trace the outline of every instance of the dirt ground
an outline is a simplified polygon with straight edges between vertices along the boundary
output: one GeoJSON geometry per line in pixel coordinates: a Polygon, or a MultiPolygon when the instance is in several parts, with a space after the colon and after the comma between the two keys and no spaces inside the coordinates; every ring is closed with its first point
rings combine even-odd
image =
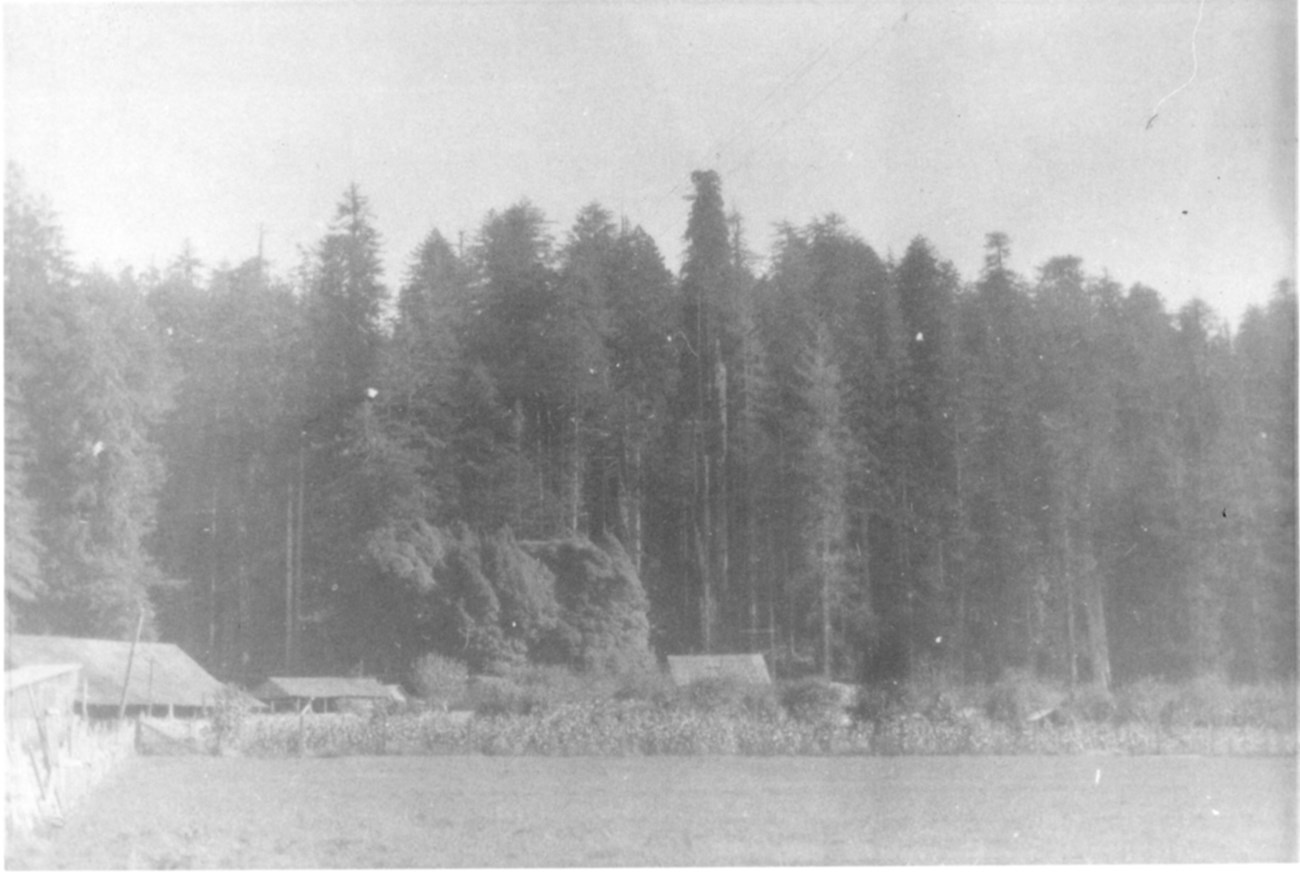
{"type": "Polygon", "coordinates": [[[130,760],[69,816],[64,826],[6,849],[6,868],[157,868],[635,866],[1185,862],[1293,861],[1297,859],[1295,758],[1080,757],[780,758],[659,758],[361,757],[324,759],[227,759],[200,757],[145,757],[130,760]]]}

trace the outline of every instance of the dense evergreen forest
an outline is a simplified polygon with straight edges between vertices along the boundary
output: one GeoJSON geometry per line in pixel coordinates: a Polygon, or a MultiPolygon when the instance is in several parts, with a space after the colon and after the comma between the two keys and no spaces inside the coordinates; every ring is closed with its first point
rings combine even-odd
{"type": "Polygon", "coordinates": [[[1217,673],[1248,682],[1296,673],[1296,298],[1285,281],[1232,332],[1200,301],[1169,313],[1155,289],[1121,284],[1066,255],[1021,272],[1005,234],[987,234],[984,270],[965,278],[920,236],[897,259],[880,255],[836,216],[778,228],[769,255],[756,258],[714,172],[697,172],[684,210],[684,258],[675,274],[647,233],[593,203],[562,234],[528,201],[488,213],[477,231],[453,241],[432,230],[389,288],[375,216],[355,185],[343,194],[329,229],[290,275],[273,275],[261,257],[208,269],[187,246],[166,269],[110,275],[74,269],[53,211],[9,167],[5,195],[5,594],[11,630],[130,638],[143,614],[146,634],[178,642],[224,680],[358,670],[399,678],[417,656],[434,651],[486,669],[525,658],[614,667],[618,634],[647,637],[656,653],[764,651],[779,670],[872,681],[938,668],[977,682],[1018,666],[1066,681],[1105,683],[1217,673]],[[561,564],[602,562],[585,588],[566,587],[561,564]]]}

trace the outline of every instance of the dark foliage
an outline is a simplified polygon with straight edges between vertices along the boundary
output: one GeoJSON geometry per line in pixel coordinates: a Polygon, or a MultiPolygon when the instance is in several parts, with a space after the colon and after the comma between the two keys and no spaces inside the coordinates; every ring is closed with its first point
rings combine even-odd
{"type": "MultiPolygon", "coordinates": [[[[383,279],[378,217],[355,185],[344,191],[329,227],[292,276],[274,277],[260,257],[209,270],[188,246],[162,272],[84,275],[69,263],[54,215],[9,172],[6,182],[6,597],[14,630],[124,636],[137,624],[181,642],[221,678],[246,681],[275,672],[360,672],[403,678],[431,651],[482,675],[517,676],[535,663],[581,672],[647,674],[656,652],[761,651],[780,676],[904,682],[860,697],[859,714],[904,728],[903,712],[962,730],[958,713],[974,709],[1013,729],[1042,713],[1080,723],[1244,724],[1273,710],[1236,694],[1235,684],[1294,680],[1296,663],[1296,300],[1289,282],[1231,331],[1197,300],[1172,313],[1153,288],[1122,285],[1067,255],[1020,273],[1007,236],[988,233],[984,270],[965,279],[921,236],[887,262],[834,215],[781,229],[761,275],[716,172],[693,173],[681,273],[675,276],[646,232],[590,204],[561,238],[527,200],[488,215],[466,245],[429,233],[394,295],[383,279]],[[958,688],[985,686],[989,698],[972,702],[958,688]]],[[[664,698],[651,680],[630,699],[664,698]]],[[[558,679],[520,692],[557,695],[558,679]]]]}

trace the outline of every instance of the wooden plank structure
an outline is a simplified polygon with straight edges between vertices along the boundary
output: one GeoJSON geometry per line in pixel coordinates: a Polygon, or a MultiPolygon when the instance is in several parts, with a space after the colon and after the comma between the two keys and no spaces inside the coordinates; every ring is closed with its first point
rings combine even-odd
{"type": "Polygon", "coordinates": [[[13,635],[6,640],[7,666],[14,668],[46,667],[73,664],[79,666],[84,687],[77,692],[77,710],[92,717],[117,717],[122,708],[128,716],[145,714],[173,717],[202,717],[215,703],[224,686],[175,644],[140,641],[132,654],[132,642],[125,641],[53,636],[13,635]]]}
{"type": "Polygon", "coordinates": [[[325,676],[321,677],[272,677],[253,689],[252,694],[275,711],[302,711],[309,707],[314,712],[333,712],[364,709],[378,702],[393,701],[390,689],[373,678],[365,677],[358,678],[325,676]]]}
{"type": "Polygon", "coordinates": [[[7,766],[4,779],[6,833],[11,836],[33,830],[41,823],[62,821],[67,810],[87,792],[122,759],[132,753],[135,728],[130,722],[91,721],[73,713],[84,691],[79,663],[20,666],[5,672],[5,729],[7,766]]]}
{"type": "Polygon", "coordinates": [[[668,662],[670,675],[675,685],[681,688],[705,679],[728,679],[748,684],[770,685],[772,681],[763,654],[753,654],[668,656],[668,662]]]}
{"type": "Polygon", "coordinates": [[[5,710],[7,719],[11,724],[17,720],[34,721],[52,711],[68,714],[73,712],[81,684],[80,665],[73,663],[59,664],[41,664],[22,666],[5,672],[6,691],[5,710]]]}

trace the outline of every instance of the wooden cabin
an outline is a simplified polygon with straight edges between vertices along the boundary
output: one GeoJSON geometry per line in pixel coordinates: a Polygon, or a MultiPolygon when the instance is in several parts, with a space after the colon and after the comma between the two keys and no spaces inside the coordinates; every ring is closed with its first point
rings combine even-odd
{"type": "Polygon", "coordinates": [[[68,666],[79,666],[78,686],[71,690],[73,710],[92,718],[116,718],[123,701],[123,689],[125,685],[125,712],[127,716],[193,718],[206,716],[215,704],[224,686],[174,643],[138,642],[132,657],[130,641],[53,636],[13,635],[6,639],[6,668],[68,666]]]}
{"type": "Polygon", "coordinates": [[[377,704],[386,704],[394,699],[390,689],[373,678],[365,677],[361,678],[324,676],[326,677],[271,677],[251,691],[254,696],[277,712],[300,711],[307,707],[317,713],[356,711],[367,711],[377,704]]]}

